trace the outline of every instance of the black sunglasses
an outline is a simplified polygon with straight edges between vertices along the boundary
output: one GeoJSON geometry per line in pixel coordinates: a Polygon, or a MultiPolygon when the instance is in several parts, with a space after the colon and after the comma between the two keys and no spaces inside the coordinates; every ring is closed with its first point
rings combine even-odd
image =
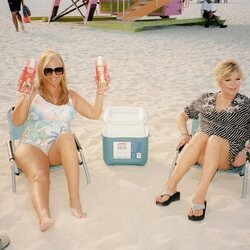
{"type": "Polygon", "coordinates": [[[55,67],[57,68],[52,69],[54,68],[45,68],[44,71],[44,75],[47,76],[51,76],[53,73],[54,71],[56,75],[62,75],[64,72],[64,68],[62,67],[55,67]]]}

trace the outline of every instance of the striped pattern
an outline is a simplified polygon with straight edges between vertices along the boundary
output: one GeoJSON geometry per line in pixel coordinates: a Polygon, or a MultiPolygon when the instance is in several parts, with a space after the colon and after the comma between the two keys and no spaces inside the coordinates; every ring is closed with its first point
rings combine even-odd
{"type": "Polygon", "coordinates": [[[246,141],[250,139],[250,99],[242,94],[238,93],[231,103],[229,107],[218,112],[215,109],[217,93],[207,93],[192,102],[189,106],[185,107],[185,112],[190,119],[200,119],[200,123],[198,131],[201,131],[205,133],[209,136],[216,135],[228,141],[230,146],[229,155],[229,163],[231,164],[236,156],[244,147],[246,141]]]}

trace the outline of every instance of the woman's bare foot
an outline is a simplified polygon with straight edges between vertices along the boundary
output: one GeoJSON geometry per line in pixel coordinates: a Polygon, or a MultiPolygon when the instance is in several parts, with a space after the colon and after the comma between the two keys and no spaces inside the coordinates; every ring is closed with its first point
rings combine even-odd
{"type": "Polygon", "coordinates": [[[43,232],[47,230],[53,226],[55,222],[52,218],[46,218],[42,220],[39,225],[40,230],[43,232]]]}
{"type": "Polygon", "coordinates": [[[87,213],[82,211],[83,210],[79,210],[75,208],[71,208],[72,210],[73,215],[78,218],[85,218],[87,215],[87,213]]]}
{"type": "Polygon", "coordinates": [[[78,218],[84,218],[88,215],[87,214],[84,210],[83,212],[81,204],[79,201],[77,202],[73,205],[72,203],[71,208],[74,216],[78,218]]]}

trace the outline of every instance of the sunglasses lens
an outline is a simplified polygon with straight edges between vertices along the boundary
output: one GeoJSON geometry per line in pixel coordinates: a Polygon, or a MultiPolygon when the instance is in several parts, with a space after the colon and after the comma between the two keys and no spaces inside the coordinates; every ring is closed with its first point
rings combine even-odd
{"type": "Polygon", "coordinates": [[[44,74],[45,76],[49,76],[52,75],[53,71],[53,69],[51,68],[45,68],[44,70],[44,74]]]}
{"type": "Polygon", "coordinates": [[[54,71],[56,75],[62,75],[64,72],[64,68],[62,67],[58,67],[54,69],[50,68],[45,68],[44,71],[44,75],[47,76],[51,76],[53,73],[54,71]]]}
{"type": "Polygon", "coordinates": [[[64,73],[64,71],[63,67],[58,67],[54,69],[54,71],[56,75],[60,75],[64,73]]]}

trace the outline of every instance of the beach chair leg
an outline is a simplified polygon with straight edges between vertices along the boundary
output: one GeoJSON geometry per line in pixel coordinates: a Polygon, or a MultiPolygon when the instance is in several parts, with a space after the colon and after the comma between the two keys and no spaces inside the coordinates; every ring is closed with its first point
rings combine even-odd
{"type": "Polygon", "coordinates": [[[176,164],[176,162],[178,157],[179,151],[177,150],[174,158],[172,162],[171,168],[169,174],[169,179],[170,179],[174,171],[176,164]]]}
{"type": "Polygon", "coordinates": [[[83,165],[84,172],[86,177],[87,182],[87,186],[90,182],[90,177],[86,161],[85,160],[82,148],[80,143],[77,137],[74,133],[71,134],[73,134],[76,145],[76,147],[78,151],[80,157],[78,158],[80,158],[79,165],[83,165]]]}
{"type": "Polygon", "coordinates": [[[177,148],[176,153],[174,159],[173,159],[169,175],[169,179],[170,179],[174,171],[176,164],[179,153],[181,152],[185,145],[183,145],[178,149],[177,148]]]}
{"type": "Polygon", "coordinates": [[[15,192],[16,192],[16,166],[14,156],[14,142],[12,140],[8,140],[7,143],[7,147],[9,158],[11,171],[12,185],[12,191],[15,192]]]}
{"type": "Polygon", "coordinates": [[[245,198],[247,194],[247,189],[248,173],[248,168],[249,162],[246,162],[245,167],[244,165],[244,170],[243,183],[242,190],[242,194],[241,198],[245,198]]]}
{"type": "Polygon", "coordinates": [[[90,177],[86,161],[85,162],[85,158],[83,154],[82,149],[79,150],[79,151],[81,162],[78,163],[83,166],[84,173],[87,181],[87,186],[90,182],[90,177]]]}
{"type": "Polygon", "coordinates": [[[16,165],[14,160],[11,160],[11,169],[12,183],[12,190],[14,194],[16,191],[16,165]]]}

